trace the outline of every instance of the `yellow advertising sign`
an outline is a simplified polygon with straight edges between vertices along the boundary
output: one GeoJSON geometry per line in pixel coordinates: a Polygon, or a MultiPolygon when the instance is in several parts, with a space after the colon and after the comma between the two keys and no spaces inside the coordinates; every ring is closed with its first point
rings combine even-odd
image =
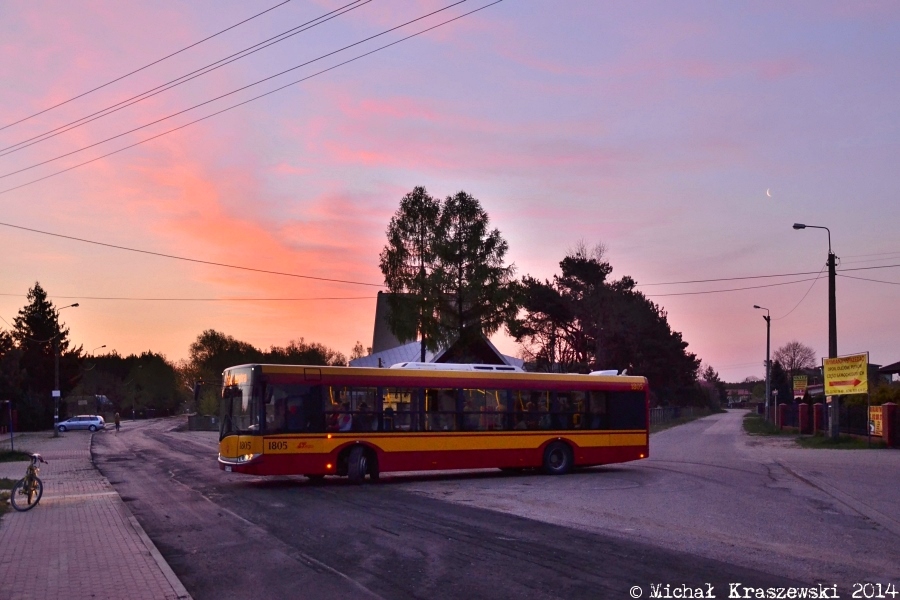
{"type": "Polygon", "coordinates": [[[883,436],[883,419],[882,406],[869,407],[869,431],[872,436],[883,436]]]}
{"type": "Polygon", "coordinates": [[[834,358],[823,358],[823,365],[826,395],[838,395],[864,393],[868,393],[867,373],[868,369],[868,353],[834,358]]]}
{"type": "Polygon", "coordinates": [[[808,379],[806,375],[797,375],[793,377],[793,397],[802,397],[804,396],[808,386],[808,379]]]}

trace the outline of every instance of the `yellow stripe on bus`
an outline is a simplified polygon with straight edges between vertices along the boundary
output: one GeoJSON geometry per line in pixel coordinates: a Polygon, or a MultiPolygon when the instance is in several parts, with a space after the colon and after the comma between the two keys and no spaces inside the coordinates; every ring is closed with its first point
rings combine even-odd
{"type": "Polygon", "coordinates": [[[314,454],[329,453],[346,443],[358,441],[376,446],[385,452],[404,452],[445,450],[450,451],[468,450],[479,451],[513,449],[536,449],[549,440],[562,438],[569,440],[581,448],[620,446],[638,446],[647,444],[647,434],[640,432],[599,432],[583,433],[579,432],[539,433],[516,432],[487,434],[445,433],[428,434],[423,432],[414,434],[362,436],[352,434],[333,434],[327,437],[319,436],[277,436],[264,438],[256,436],[231,436],[224,439],[219,447],[223,457],[254,453],[275,454],[314,454]]]}

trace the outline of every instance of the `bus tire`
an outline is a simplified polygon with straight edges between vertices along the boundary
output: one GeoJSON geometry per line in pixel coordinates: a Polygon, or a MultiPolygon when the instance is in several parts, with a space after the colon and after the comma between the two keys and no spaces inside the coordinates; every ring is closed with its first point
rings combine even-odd
{"type": "Polygon", "coordinates": [[[573,466],[573,454],[571,449],[568,444],[560,441],[556,441],[547,446],[544,453],[543,462],[543,469],[546,474],[553,475],[562,475],[570,472],[573,466]]]}
{"type": "Polygon", "coordinates": [[[368,464],[369,462],[364,447],[357,445],[352,448],[349,454],[347,470],[348,479],[353,483],[362,483],[369,468],[368,464]]]}

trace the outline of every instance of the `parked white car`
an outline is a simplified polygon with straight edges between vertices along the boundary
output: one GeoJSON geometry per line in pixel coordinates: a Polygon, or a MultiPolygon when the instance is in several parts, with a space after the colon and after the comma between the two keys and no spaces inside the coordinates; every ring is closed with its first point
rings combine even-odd
{"type": "Polygon", "coordinates": [[[105,428],[105,422],[102,416],[96,415],[79,415],[58,423],[57,427],[59,432],[63,432],[70,430],[86,429],[92,432],[105,428]]]}

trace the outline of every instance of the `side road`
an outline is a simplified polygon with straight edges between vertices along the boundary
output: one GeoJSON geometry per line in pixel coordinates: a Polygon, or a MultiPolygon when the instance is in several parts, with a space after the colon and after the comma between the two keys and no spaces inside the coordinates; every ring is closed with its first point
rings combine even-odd
{"type": "MultiPolygon", "coordinates": [[[[92,464],[90,449],[93,435],[115,435],[110,429],[93,434],[86,432],[68,432],[54,438],[51,432],[28,433],[15,436],[15,449],[39,453],[50,463],[41,465],[40,477],[44,485],[43,497],[34,509],[21,513],[11,510],[0,519],[0,598],[11,600],[79,599],[190,599],[190,596],[109,482],[92,464]]],[[[27,462],[0,463],[0,477],[19,479],[24,475],[27,462]]],[[[9,438],[0,441],[0,448],[9,449],[9,438]]]]}

